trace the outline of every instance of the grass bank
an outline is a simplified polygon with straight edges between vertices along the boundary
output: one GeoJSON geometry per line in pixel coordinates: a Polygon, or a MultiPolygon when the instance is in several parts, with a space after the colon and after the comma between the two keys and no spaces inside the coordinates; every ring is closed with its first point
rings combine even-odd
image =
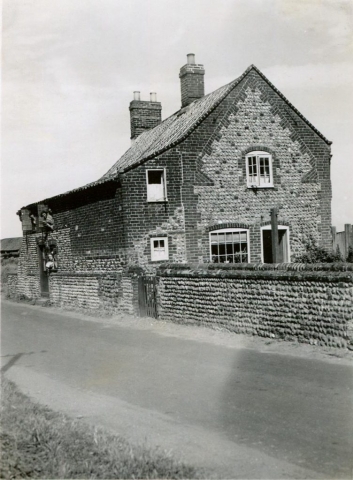
{"type": "Polygon", "coordinates": [[[110,479],[161,478],[165,479],[202,478],[202,473],[194,468],[177,462],[164,453],[133,446],[125,440],[89,426],[80,420],[75,420],[32,401],[25,395],[21,393],[13,383],[3,377],[1,384],[2,395],[1,406],[1,441],[0,478],[54,478],[58,479],[77,478],[83,479],[90,478],[110,479]]]}

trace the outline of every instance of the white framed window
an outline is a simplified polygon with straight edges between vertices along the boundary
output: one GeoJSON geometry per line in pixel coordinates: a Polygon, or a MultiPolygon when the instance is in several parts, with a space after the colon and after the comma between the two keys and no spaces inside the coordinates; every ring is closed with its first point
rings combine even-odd
{"type": "Polygon", "coordinates": [[[147,169],[146,172],[147,194],[147,202],[163,202],[167,201],[166,182],[166,173],[165,169],[147,169]]]}
{"type": "Polygon", "coordinates": [[[151,249],[151,261],[158,261],[167,260],[169,259],[168,242],[168,237],[154,237],[150,239],[151,249]]]}
{"type": "Polygon", "coordinates": [[[272,157],[269,153],[262,151],[254,151],[246,154],[246,162],[247,184],[249,188],[253,187],[260,188],[273,187],[273,176],[272,161],[272,157]]]}
{"type": "Polygon", "coordinates": [[[210,258],[213,263],[250,263],[249,230],[234,228],[230,228],[228,229],[222,229],[209,232],[210,246],[210,258]]]}
{"type": "MultiPolygon", "coordinates": [[[[278,225],[278,263],[290,263],[290,252],[289,231],[289,226],[278,225]]],[[[266,225],[268,226],[261,227],[261,259],[262,263],[272,263],[272,232],[271,225],[266,225]]]]}

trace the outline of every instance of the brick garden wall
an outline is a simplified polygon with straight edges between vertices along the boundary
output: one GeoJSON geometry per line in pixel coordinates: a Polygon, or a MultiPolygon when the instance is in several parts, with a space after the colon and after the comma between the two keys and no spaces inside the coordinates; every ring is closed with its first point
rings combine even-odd
{"type": "Polygon", "coordinates": [[[158,289],[159,317],[163,320],[223,328],[229,331],[276,338],[293,339],[308,343],[338,347],[353,345],[353,265],[342,267],[334,267],[330,265],[284,265],[271,266],[247,265],[244,269],[236,265],[214,266],[171,265],[158,269],[159,283],[158,289]],[[335,268],[349,271],[334,271],[335,268]]]}

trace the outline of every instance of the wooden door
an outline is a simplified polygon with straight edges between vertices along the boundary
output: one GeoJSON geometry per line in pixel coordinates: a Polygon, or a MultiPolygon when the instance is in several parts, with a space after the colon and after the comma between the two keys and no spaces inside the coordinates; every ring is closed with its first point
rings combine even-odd
{"type": "Polygon", "coordinates": [[[139,279],[139,289],[138,287],[139,295],[139,304],[140,316],[146,316],[154,318],[158,318],[157,303],[157,290],[156,277],[152,276],[140,276],[139,279]]]}
{"type": "MultiPolygon", "coordinates": [[[[278,253],[278,263],[284,263],[288,262],[288,245],[287,230],[278,228],[278,233],[279,248],[278,253]]],[[[272,230],[262,230],[263,259],[264,263],[273,263],[272,254],[272,236],[271,238],[272,230]]]]}

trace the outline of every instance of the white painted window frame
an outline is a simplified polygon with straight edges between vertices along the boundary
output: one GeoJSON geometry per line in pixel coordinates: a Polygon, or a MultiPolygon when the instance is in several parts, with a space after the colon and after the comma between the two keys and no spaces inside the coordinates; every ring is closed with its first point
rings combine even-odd
{"type": "MultiPolygon", "coordinates": [[[[291,261],[290,240],[289,235],[290,237],[290,230],[288,226],[282,225],[278,225],[278,229],[282,230],[286,230],[287,248],[288,255],[288,259],[286,263],[290,263],[291,261]]],[[[260,234],[261,254],[261,262],[264,263],[264,258],[263,237],[263,230],[272,230],[271,225],[267,225],[260,228],[260,234]]]]}
{"type": "Polygon", "coordinates": [[[166,236],[160,236],[156,237],[151,237],[150,239],[151,259],[152,262],[164,261],[169,260],[169,252],[168,237],[166,236]],[[164,242],[165,248],[165,254],[163,258],[156,258],[156,252],[154,246],[154,241],[161,241],[162,239],[165,243],[164,242]]]}
{"type": "Polygon", "coordinates": [[[162,202],[160,203],[166,202],[168,201],[167,196],[167,189],[166,172],[166,168],[164,167],[160,168],[156,167],[157,168],[152,168],[146,169],[146,182],[147,198],[147,202],[150,203],[157,203],[162,202]],[[149,185],[150,185],[148,181],[148,172],[152,172],[150,171],[156,171],[163,172],[162,181],[163,179],[163,198],[159,200],[151,199],[149,196],[149,185]]]}
{"type": "Polygon", "coordinates": [[[236,233],[245,231],[247,235],[248,258],[248,262],[246,263],[251,263],[250,240],[250,233],[249,229],[243,228],[227,228],[223,229],[214,229],[209,232],[209,247],[210,259],[212,263],[212,257],[211,238],[211,234],[216,233],[225,233],[236,232],[236,233]]]}
{"type": "Polygon", "coordinates": [[[274,184],[273,179],[273,162],[272,155],[265,151],[253,151],[246,154],[246,166],[247,188],[254,188],[258,189],[267,188],[273,188],[274,184]],[[266,184],[260,184],[260,172],[259,157],[261,156],[265,156],[269,158],[270,181],[270,183],[266,184]],[[257,160],[257,170],[259,179],[257,185],[250,181],[249,170],[249,158],[255,156],[256,156],[257,160]]]}

